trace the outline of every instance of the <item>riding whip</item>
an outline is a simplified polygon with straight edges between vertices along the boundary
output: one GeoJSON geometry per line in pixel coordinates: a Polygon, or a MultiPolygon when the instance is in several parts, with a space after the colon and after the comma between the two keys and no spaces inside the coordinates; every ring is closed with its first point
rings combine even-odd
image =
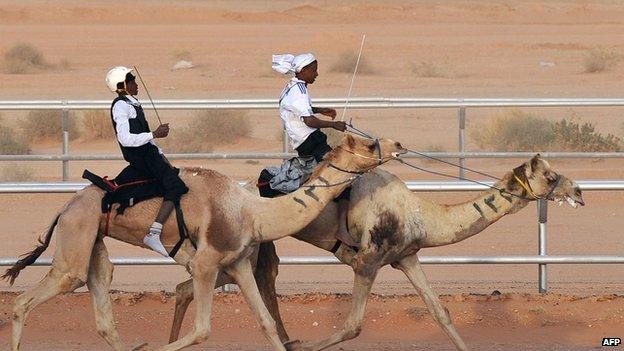
{"type": "Polygon", "coordinates": [[[152,99],[148,89],[143,79],[142,78],[140,73],[137,67],[135,66],[133,66],[134,70],[139,78],[147,94],[151,104],[155,112],[155,113],[160,125],[162,125],[162,122],[159,116],[159,114],[152,99]]]}

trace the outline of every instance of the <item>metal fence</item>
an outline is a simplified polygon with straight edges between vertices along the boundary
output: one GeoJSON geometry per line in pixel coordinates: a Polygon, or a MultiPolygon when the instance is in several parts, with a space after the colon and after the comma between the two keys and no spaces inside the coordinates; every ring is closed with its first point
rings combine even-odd
{"type": "MultiPolygon", "coordinates": [[[[464,166],[466,158],[526,158],[532,153],[520,152],[466,152],[466,121],[468,108],[531,107],[609,107],[624,106],[624,99],[597,98],[593,99],[516,99],[452,98],[404,98],[363,97],[349,99],[348,109],[431,108],[449,108],[456,109],[458,125],[458,153],[425,153],[426,155],[443,158],[458,158],[460,166],[464,166]]],[[[100,155],[69,155],[69,110],[91,110],[95,109],[106,110],[110,109],[110,100],[38,100],[36,101],[0,101],[0,110],[58,110],[63,130],[61,155],[0,155],[0,161],[62,161],[62,181],[69,179],[69,162],[81,160],[122,160],[120,154],[100,155]]],[[[212,99],[210,100],[154,100],[155,108],[162,110],[242,109],[246,110],[269,109],[278,110],[278,99],[212,99]]],[[[292,156],[285,135],[281,153],[220,153],[174,154],[168,155],[168,159],[284,159],[292,156]]],[[[624,153],[588,153],[551,152],[542,154],[546,157],[559,158],[624,158],[624,153]]],[[[323,98],[314,100],[316,106],[343,108],[346,103],[345,98],[323,98]]],[[[411,152],[403,157],[424,157],[411,152]]],[[[458,176],[463,179],[466,175],[461,168],[458,176]]],[[[151,105],[145,104],[144,108],[152,109],[151,105]]]]}
{"type": "MultiPolygon", "coordinates": [[[[538,264],[538,285],[540,293],[547,293],[547,264],[624,264],[624,256],[581,256],[547,255],[547,202],[538,200],[538,234],[539,238],[538,255],[534,256],[486,256],[474,257],[470,256],[434,257],[420,257],[422,264],[538,264]]],[[[73,193],[85,187],[89,183],[0,183],[0,194],[15,193],[73,193]]],[[[481,191],[486,190],[488,186],[463,181],[453,182],[431,181],[410,181],[405,183],[411,191],[481,191]]],[[[341,264],[335,257],[295,256],[281,257],[281,264],[292,265],[308,265],[341,264]]],[[[171,259],[161,258],[120,257],[110,259],[115,265],[171,265],[176,263],[171,259]]],[[[589,191],[624,190],[624,181],[578,181],[579,185],[583,191],[589,191]]],[[[17,258],[0,258],[0,266],[12,265],[16,262],[17,258]]],[[[51,259],[39,259],[34,265],[51,265],[51,259]]],[[[492,186],[493,182],[487,182],[483,183],[492,186]]]]}
{"type": "MultiPolygon", "coordinates": [[[[463,167],[466,158],[528,158],[534,154],[525,152],[466,152],[465,147],[465,126],[468,108],[506,107],[603,107],[624,106],[624,99],[458,99],[408,98],[354,98],[349,101],[349,109],[420,108],[452,108],[457,110],[458,132],[458,152],[437,153],[433,152],[424,154],[442,158],[458,158],[463,167]]],[[[540,293],[547,293],[547,264],[624,264],[624,256],[557,256],[547,255],[547,202],[537,202],[538,216],[539,249],[537,256],[486,256],[420,257],[423,264],[538,264],[538,284],[540,293]]],[[[110,101],[0,101],[0,110],[33,110],[37,109],[58,110],[63,129],[62,153],[55,155],[0,155],[0,161],[59,161],[63,163],[63,181],[68,180],[69,161],[90,160],[122,160],[119,154],[81,155],[69,155],[68,119],[70,110],[109,109],[110,101]]],[[[156,108],[164,110],[237,109],[278,109],[277,100],[271,99],[231,100],[163,100],[155,101],[156,108]]],[[[86,183],[8,183],[0,184],[0,193],[72,193],[84,187],[86,183]]],[[[281,159],[293,156],[284,137],[282,152],[270,153],[208,153],[167,155],[171,159],[281,159]]],[[[405,183],[413,191],[485,191],[485,186],[468,182],[412,181],[405,183]]],[[[578,182],[584,191],[624,190],[624,181],[614,180],[590,180],[578,182]]],[[[551,158],[624,158],[624,152],[606,153],[543,152],[543,157],[551,158]]],[[[319,257],[298,256],[281,258],[281,264],[307,265],[340,263],[333,257],[319,257]]],[[[158,258],[112,258],[112,263],[120,265],[163,265],[174,264],[172,259],[158,258]]],[[[338,98],[315,99],[315,105],[339,108],[344,107],[346,100],[338,98]]],[[[0,258],[0,266],[15,264],[16,258],[0,258]]],[[[51,265],[51,259],[40,259],[34,265],[51,265]]],[[[412,153],[402,157],[423,157],[412,153]]],[[[459,177],[464,179],[464,172],[460,169],[459,177]]]]}

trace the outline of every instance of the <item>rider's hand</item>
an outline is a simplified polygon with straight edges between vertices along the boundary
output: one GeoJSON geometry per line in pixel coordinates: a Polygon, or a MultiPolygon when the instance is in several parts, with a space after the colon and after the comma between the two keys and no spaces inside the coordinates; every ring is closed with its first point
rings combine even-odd
{"type": "Polygon", "coordinates": [[[332,128],[333,128],[342,132],[346,131],[347,126],[345,121],[336,121],[334,122],[333,123],[332,128]]]}
{"type": "Polygon", "coordinates": [[[154,138],[163,138],[167,136],[169,132],[169,125],[168,123],[160,125],[155,131],[152,132],[154,138]]]}

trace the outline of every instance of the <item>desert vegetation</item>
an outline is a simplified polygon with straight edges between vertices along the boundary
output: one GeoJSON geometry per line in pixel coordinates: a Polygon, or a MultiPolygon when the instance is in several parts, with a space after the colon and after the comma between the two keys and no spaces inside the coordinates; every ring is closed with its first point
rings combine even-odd
{"type": "MultiPolygon", "coordinates": [[[[335,62],[330,66],[329,71],[335,73],[348,73],[353,74],[357,60],[357,53],[347,52],[343,52],[335,62]]],[[[366,57],[362,56],[359,63],[357,74],[374,74],[378,72],[374,67],[369,61],[366,57]]]]}
{"type": "Polygon", "coordinates": [[[213,150],[215,146],[234,142],[240,138],[245,137],[250,135],[252,127],[246,112],[235,110],[209,110],[196,112],[189,123],[183,127],[172,131],[168,137],[159,142],[166,148],[168,152],[209,152],[213,150]]]}
{"type": "Polygon", "coordinates": [[[526,113],[522,111],[516,110],[505,115],[497,117],[490,125],[480,125],[469,130],[469,135],[479,148],[484,150],[503,151],[556,151],[591,152],[616,152],[622,150],[622,139],[612,134],[603,134],[596,131],[594,125],[590,123],[580,123],[575,121],[576,117],[572,118],[566,118],[553,122],[545,118],[526,113]]]}

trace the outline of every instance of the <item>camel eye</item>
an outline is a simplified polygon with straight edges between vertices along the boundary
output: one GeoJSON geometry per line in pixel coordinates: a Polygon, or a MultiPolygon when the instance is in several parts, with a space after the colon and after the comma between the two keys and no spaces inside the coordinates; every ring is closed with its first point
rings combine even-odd
{"type": "Polygon", "coordinates": [[[376,144],[375,143],[368,145],[369,152],[370,151],[372,152],[375,151],[376,147],[376,144]]]}

